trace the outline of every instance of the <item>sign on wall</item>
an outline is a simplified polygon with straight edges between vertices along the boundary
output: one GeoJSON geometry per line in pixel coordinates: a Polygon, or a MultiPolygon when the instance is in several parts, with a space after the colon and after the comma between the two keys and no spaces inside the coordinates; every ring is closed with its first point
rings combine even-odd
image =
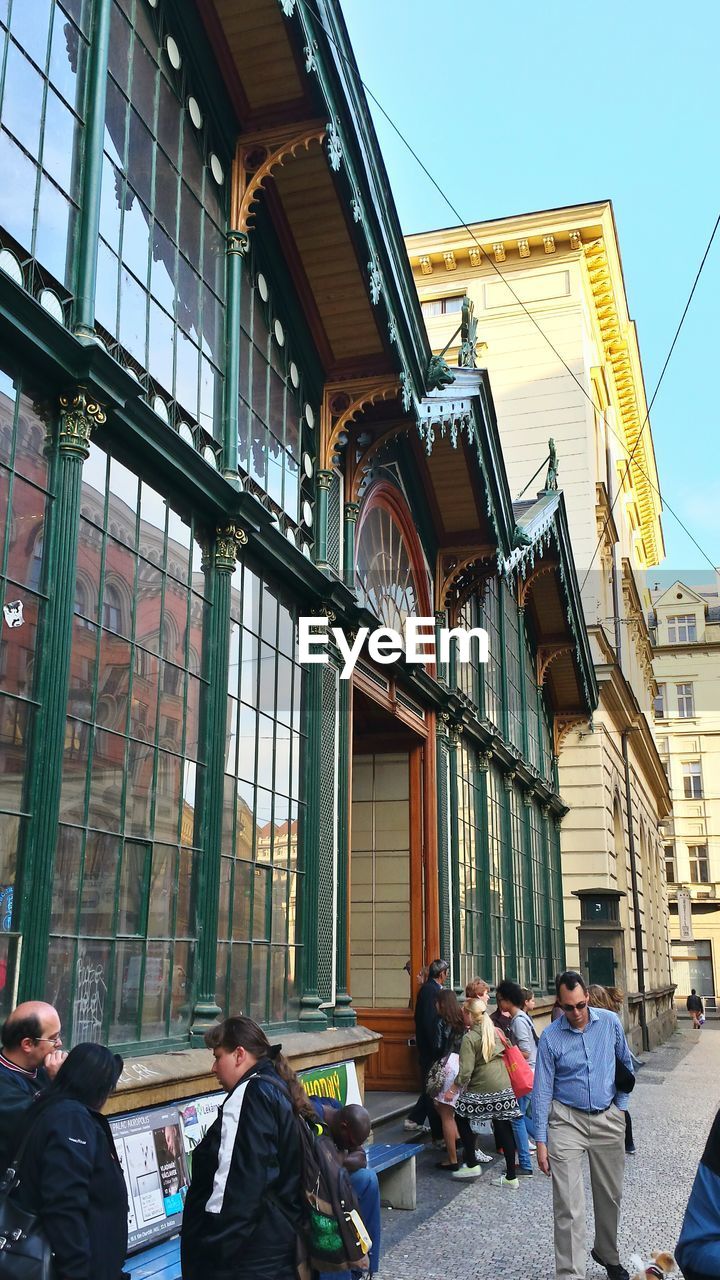
{"type": "Polygon", "coordinates": [[[679,889],[677,893],[677,898],[680,941],[694,941],[692,913],[692,902],[689,890],[679,889]]]}
{"type": "MultiPolygon", "coordinates": [[[[108,1118],[128,1191],[128,1247],[131,1252],[177,1233],[180,1229],[183,1208],[192,1173],[192,1153],[214,1121],[226,1095],[220,1091],[164,1106],[108,1118]]],[[[362,1102],[355,1063],[351,1060],[298,1074],[309,1095],[333,1098],[343,1105],[362,1102]]]]}

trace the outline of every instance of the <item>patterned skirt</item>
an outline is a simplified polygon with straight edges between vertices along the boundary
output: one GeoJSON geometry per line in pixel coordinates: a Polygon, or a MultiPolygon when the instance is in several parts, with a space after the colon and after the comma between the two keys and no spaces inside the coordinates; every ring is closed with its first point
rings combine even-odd
{"type": "Polygon", "coordinates": [[[514,1092],[510,1087],[500,1091],[489,1093],[476,1093],[468,1091],[461,1094],[456,1105],[456,1114],[469,1122],[471,1129],[475,1132],[480,1132],[483,1125],[489,1121],[503,1119],[511,1120],[519,1118],[521,1114],[514,1092]]]}

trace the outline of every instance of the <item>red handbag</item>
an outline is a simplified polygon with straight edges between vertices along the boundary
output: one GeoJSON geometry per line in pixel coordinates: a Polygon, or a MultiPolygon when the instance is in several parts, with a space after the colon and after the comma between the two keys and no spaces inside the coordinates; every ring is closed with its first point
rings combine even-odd
{"type": "Polygon", "coordinates": [[[523,1098],[532,1092],[534,1075],[533,1069],[528,1060],[523,1055],[518,1047],[510,1043],[499,1031],[498,1033],[504,1046],[503,1058],[509,1075],[511,1086],[516,1098],[523,1098]]]}

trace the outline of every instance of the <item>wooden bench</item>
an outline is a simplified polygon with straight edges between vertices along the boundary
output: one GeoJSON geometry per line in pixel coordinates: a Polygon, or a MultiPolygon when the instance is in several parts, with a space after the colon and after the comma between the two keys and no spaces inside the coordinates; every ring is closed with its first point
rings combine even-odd
{"type": "Polygon", "coordinates": [[[423,1144],[402,1143],[392,1144],[376,1143],[367,1148],[368,1167],[374,1170],[378,1176],[380,1188],[381,1205],[395,1209],[415,1210],[417,1202],[416,1191],[416,1155],[424,1149],[423,1144]]]}

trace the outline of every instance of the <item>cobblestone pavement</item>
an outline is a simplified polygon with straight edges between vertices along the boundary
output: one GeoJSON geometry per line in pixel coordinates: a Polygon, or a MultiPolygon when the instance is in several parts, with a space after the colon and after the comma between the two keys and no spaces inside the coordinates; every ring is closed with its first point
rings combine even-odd
{"type": "MultiPolygon", "coordinates": [[[[479,1180],[464,1187],[434,1167],[440,1154],[430,1147],[418,1157],[418,1208],[414,1213],[383,1210],[384,1242],[379,1280],[554,1280],[551,1181],[536,1170],[533,1178],[522,1181],[517,1194],[492,1187],[489,1180],[501,1172],[496,1161],[479,1180]]],[[[648,1258],[650,1249],[674,1248],[696,1168],[720,1100],[720,1028],[709,1024],[699,1033],[685,1026],[665,1045],[647,1055],[630,1102],[637,1156],[627,1158],[619,1241],[621,1258],[626,1265],[633,1252],[648,1258]]],[[[585,1190],[588,1213],[588,1250],[592,1241],[591,1196],[586,1165],[585,1190]]],[[[589,1258],[587,1280],[602,1280],[606,1273],[589,1258]]]]}

